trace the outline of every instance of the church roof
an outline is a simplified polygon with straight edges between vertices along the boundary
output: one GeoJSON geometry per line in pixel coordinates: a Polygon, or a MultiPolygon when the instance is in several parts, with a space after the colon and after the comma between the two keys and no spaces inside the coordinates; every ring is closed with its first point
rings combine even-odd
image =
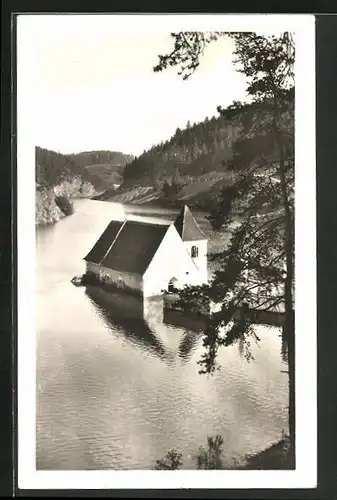
{"type": "Polygon", "coordinates": [[[202,232],[199,227],[196,221],[187,205],[184,205],[181,210],[174,223],[177,230],[183,241],[192,241],[205,240],[206,236],[202,232]]]}
{"type": "Polygon", "coordinates": [[[129,220],[122,222],[113,221],[108,226],[87,256],[85,258],[86,261],[97,263],[104,267],[118,271],[125,272],[142,276],[145,272],[152,260],[156,252],[168,229],[169,225],[155,224],[129,220]]]}
{"type": "Polygon", "coordinates": [[[103,259],[112,244],[118,233],[125,221],[111,221],[93,247],[83,260],[99,264],[103,259]]]}

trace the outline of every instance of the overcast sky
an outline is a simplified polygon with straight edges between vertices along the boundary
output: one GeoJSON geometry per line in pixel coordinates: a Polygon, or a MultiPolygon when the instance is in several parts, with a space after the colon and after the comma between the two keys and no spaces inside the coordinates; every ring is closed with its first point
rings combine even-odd
{"type": "Polygon", "coordinates": [[[232,100],[245,100],[245,78],[235,71],[232,62],[232,42],[228,38],[217,42],[207,48],[199,69],[189,80],[183,81],[174,68],[157,74],[152,71],[159,54],[166,53],[173,47],[169,29],[144,29],[144,23],[129,24],[119,22],[118,16],[82,15],[46,15],[40,16],[26,16],[19,28],[23,34],[22,44],[31,44],[31,70],[34,74],[35,103],[34,110],[35,144],[64,153],[104,149],[120,151],[137,155],[152,145],[169,138],[177,127],[184,127],[187,121],[197,122],[217,114],[216,107],[229,105],[232,100]]]}

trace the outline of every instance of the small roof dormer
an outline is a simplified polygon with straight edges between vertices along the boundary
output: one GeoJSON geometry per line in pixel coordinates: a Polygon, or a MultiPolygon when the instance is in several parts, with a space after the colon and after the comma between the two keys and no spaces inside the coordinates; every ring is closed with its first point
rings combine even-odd
{"type": "Polygon", "coordinates": [[[188,206],[184,205],[181,210],[174,222],[175,227],[181,237],[183,241],[198,241],[207,239],[199,227],[188,206]]]}

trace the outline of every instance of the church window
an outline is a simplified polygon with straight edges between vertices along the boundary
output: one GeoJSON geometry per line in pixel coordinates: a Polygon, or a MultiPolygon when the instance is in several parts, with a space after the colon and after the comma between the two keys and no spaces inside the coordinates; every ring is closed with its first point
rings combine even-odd
{"type": "Polygon", "coordinates": [[[168,286],[168,292],[172,292],[171,293],[175,291],[176,290],[175,285],[175,284],[177,281],[178,280],[174,277],[169,281],[168,286]]]}
{"type": "Polygon", "coordinates": [[[198,257],[198,247],[196,246],[192,246],[191,251],[191,257],[194,258],[198,257]]]}

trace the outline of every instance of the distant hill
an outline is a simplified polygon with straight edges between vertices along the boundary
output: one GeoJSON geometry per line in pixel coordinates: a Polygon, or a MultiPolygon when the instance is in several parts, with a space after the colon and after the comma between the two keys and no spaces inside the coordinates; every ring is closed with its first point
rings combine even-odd
{"type": "Polygon", "coordinates": [[[115,189],[115,185],[119,185],[122,181],[123,171],[127,162],[134,158],[130,155],[125,155],[119,152],[103,151],[86,152],[77,154],[66,155],[36,146],[36,224],[45,224],[57,221],[65,215],[65,209],[68,214],[72,213],[71,198],[85,197],[90,198],[110,188],[115,189]]]}
{"type": "Polygon", "coordinates": [[[133,159],[133,155],[125,155],[119,152],[103,151],[97,151],[66,155],[49,150],[40,147],[36,147],[36,181],[39,186],[48,188],[56,186],[65,180],[69,180],[75,177],[79,177],[85,182],[90,182],[96,189],[101,191],[110,187],[114,184],[119,184],[122,180],[122,175],[126,164],[133,159]]]}
{"type": "Polygon", "coordinates": [[[83,165],[88,165],[108,164],[114,166],[124,166],[135,158],[133,155],[125,154],[120,152],[110,151],[105,151],[103,150],[101,151],[79,152],[81,153],[66,155],[71,159],[73,159],[79,163],[83,165]]]}
{"type": "Polygon", "coordinates": [[[74,160],[88,171],[91,177],[94,178],[95,182],[102,186],[120,185],[123,181],[123,172],[126,165],[134,159],[134,155],[124,154],[120,152],[108,151],[92,151],[90,152],[82,152],[77,154],[69,155],[69,158],[74,160]]]}

